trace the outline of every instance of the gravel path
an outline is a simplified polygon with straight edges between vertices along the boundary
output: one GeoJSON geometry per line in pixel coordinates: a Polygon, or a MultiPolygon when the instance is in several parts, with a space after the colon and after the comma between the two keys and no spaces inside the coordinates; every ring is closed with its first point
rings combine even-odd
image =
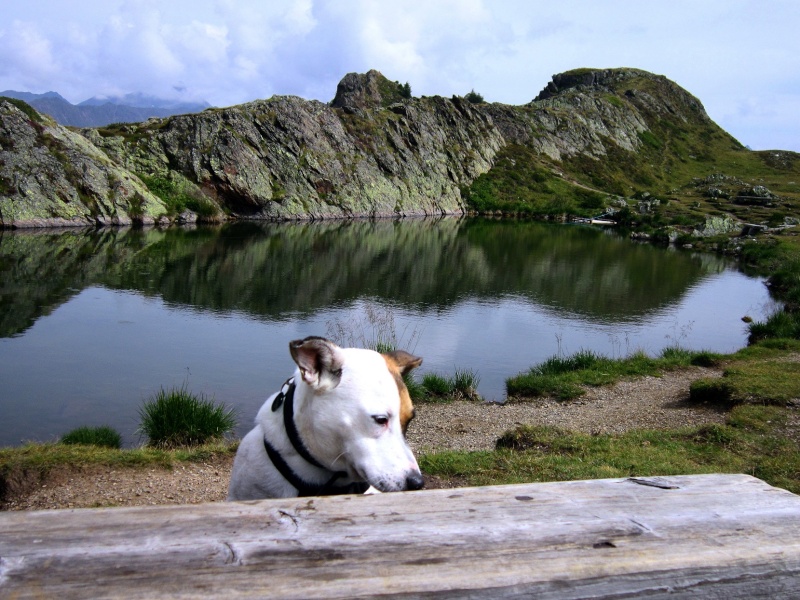
{"type": "MultiPolygon", "coordinates": [[[[496,439],[503,433],[519,424],[551,425],[565,429],[593,433],[621,433],[634,428],[665,429],[712,422],[721,423],[725,421],[725,412],[710,408],[689,406],[685,403],[691,381],[698,378],[720,376],[719,369],[692,368],[682,371],[668,373],[661,377],[646,377],[599,388],[592,388],[578,400],[564,403],[546,399],[502,405],[463,401],[446,404],[417,404],[417,416],[409,428],[408,439],[415,452],[428,452],[445,449],[468,450],[493,449],[496,439]]],[[[226,455],[203,463],[180,463],[172,469],[153,468],[68,467],[55,470],[25,493],[10,497],[0,505],[0,510],[25,510],[84,507],[198,503],[225,500],[232,458],[226,455]]]]}

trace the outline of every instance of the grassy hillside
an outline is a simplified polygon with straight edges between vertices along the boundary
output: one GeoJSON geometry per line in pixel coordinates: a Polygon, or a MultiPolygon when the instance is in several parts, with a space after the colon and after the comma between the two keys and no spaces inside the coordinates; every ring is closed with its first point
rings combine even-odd
{"type": "MultiPolygon", "coordinates": [[[[573,85],[543,100],[536,100],[520,110],[529,110],[532,132],[526,143],[510,144],[500,151],[490,172],[477,178],[464,194],[470,207],[478,211],[498,211],[545,217],[569,215],[586,216],[627,207],[633,214],[626,219],[656,228],[671,225],[682,227],[688,231],[703,224],[708,217],[729,216],[738,221],[775,227],[800,216],[800,154],[784,151],[750,151],[708,118],[700,102],[666,78],[632,70],[609,71],[598,85],[573,85]],[[581,119],[594,122],[605,153],[599,157],[578,147],[573,154],[556,159],[536,149],[542,136],[561,134],[545,129],[549,122],[573,123],[562,135],[572,135],[581,119]],[[638,139],[614,138],[626,114],[638,116],[647,127],[632,134],[638,139]],[[634,151],[625,148],[626,143],[637,145],[634,151]]],[[[578,78],[585,74],[583,70],[562,75],[578,78]]]]}

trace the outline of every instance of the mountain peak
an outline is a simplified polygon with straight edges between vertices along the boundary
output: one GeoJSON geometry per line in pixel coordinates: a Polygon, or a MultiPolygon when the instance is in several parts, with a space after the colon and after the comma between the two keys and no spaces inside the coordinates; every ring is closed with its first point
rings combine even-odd
{"type": "Polygon", "coordinates": [[[406,84],[401,84],[397,81],[393,82],[386,78],[383,74],[376,70],[370,70],[365,74],[349,73],[342,78],[337,87],[337,92],[331,104],[334,108],[342,108],[350,112],[387,106],[411,97],[410,85],[406,84]]]}
{"type": "Polygon", "coordinates": [[[0,92],[0,96],[3,96],[24,101],[29,103],[33,101],[42,99],[63,101],[68,103],[68,101],[55,91],[50,91],[40,94],[10,90],[5,90],[7,91],[0,92]]]}

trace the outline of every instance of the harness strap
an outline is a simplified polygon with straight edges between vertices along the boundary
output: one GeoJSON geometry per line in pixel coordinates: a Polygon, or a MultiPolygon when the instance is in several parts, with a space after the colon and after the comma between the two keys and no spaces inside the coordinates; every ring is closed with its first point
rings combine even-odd
{"type": "Polygon", "coordinates": [[[301,439],[295,423],[293,401],[296,386],[292,377],[289,381],[288,391],[285,394],[285,398],[283,412],[283,419],[285,428],[290,441],[297,452],[308,462],[316,467],[325,469],[327,468],[312,456],[301,439]]]}
{"type": "Polygon", "coordinates": [[[332,473],[331,477],[325,484],[314,484],[306,482],[295,473],[277,450],[264,438],[264,446],[269,458],[281,474],[291,485],[297,489],[299,497],[345,494],[360,494],[365,492],[370,485],[365,482],[355,482],[345,486],[335,486],[335,481],[348,475],[345,471],[332,471],[323,465],[312,456],[303,443],[297,430],[294,420],[293,398],[296,385],[292,376],[282,387],[281,391],[273,402],[271,411],[275,412],[283,407],[283,420],[287,435],[293,447],[306,462],[332,473]]]}

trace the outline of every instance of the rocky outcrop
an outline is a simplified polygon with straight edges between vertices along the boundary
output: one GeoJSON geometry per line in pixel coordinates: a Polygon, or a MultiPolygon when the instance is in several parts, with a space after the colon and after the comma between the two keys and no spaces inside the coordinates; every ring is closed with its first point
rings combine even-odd
{"type": "Polygon", "coordinates": [[[23,104],[0,99],[0,224],[8,226],[76,226],[142,223],[152,223],[166,211],[163,202],[149,191],[139,179],[113,161],[83,136],[59,125],[47,117],[43,117],[23,104]]]}
{"type": "Polygon", "coordinates": [[[606,163],[651,147],[662,151],[665,137],[677,129],[715,128],[698,100],[665,78],[634,69],[577,70],[556,76],[535,100],[524,106],[470,103],[463,98],[410,97],[409,86],[390,81],[376,71],[344,76],[330,105],[285,95],[237,106],[133,124],[77,131],[63,128],[17,101],[0,101],[0,226],[146,223],[234,218],[261,219],[302,219],[456,213],[467,209],[462,192],[493,166],[500,150],[511,145],[525,146],[551,166],[577,159],[606,163]]]}
{"type": "Polygon", "coordinates": [[[410,99],[410,87],[406,88],[398,82],[392,82],[387,79],[379,72],[375,70],[371,70],[364,75],[353,73],[347,74],[338,84],[336,94],[331,104],[334,108],[340,108],[351,114],[366,110],[389,106],[398,102],[410,99]]]}
{"type": "Polygon", "coordinates": [[[654,121],[666,116],[670,119],[694,126],[712,123],[701,103],[687,92],[664,77],[635,69],[613,69],[601,70],[582,69],[552,76],[552,80],[533,101],[523,107],[515,107],[493,104],[485,108],[502,132],[506,142],[528,146],[557,162],[578,155],[596,159],[607,156],[610,149],[620,148],[628,152],[636,152],[646,143],[644,133],[650,130],[654,121]]]}

